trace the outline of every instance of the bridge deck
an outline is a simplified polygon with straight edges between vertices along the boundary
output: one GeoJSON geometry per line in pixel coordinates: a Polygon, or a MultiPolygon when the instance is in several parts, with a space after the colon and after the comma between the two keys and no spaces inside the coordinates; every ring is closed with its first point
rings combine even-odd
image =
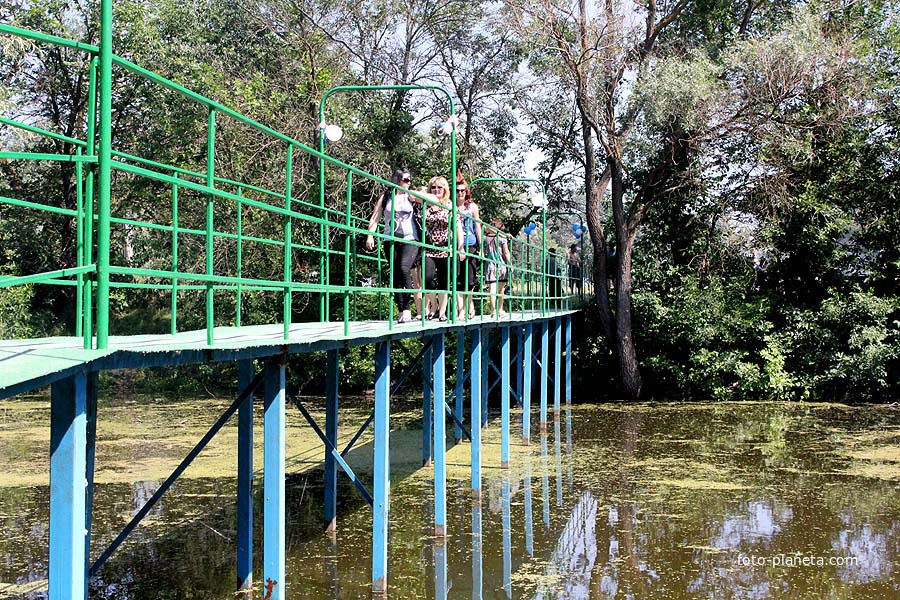
{"type": "Polygon", "coordinates": [[[480,327],[493,327],[518,322],[538,322],[570,314],[577,311],[561,311],[515,313],[500,320],[490,317],[477,317],[473,320],[456,323],[429,321],[423,326],[418,320],[408,324],[395,324],[390,330],[387,321],[367,321],[351,322],[346,336],[343,322],[315,323],[298,323],[291,326],[289,339],[284,339],[284,326],[280,324],[215,328],[213,346],[206,345],[206,330],[188,331],[176,334],[113,336],[109,337],[109,348],[104,350],[87,350],[82,348],[82,338],[61,337],[0,341],[0,399],[42,387],[76,372],[180,365],[267,357],[286,351],[292,354],[374,343],[379,341],[416,337],[441,332],[450,332],[480,327]]]}

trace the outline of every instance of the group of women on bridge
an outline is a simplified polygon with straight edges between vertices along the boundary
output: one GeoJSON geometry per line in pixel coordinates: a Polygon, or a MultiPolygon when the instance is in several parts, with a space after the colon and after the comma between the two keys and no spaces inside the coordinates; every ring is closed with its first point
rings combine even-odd
{"type": "MultiPolygon", "coordinates": [[[[385,191],[376,202],[367,229],[373,233],[377,230],[379,222],[383,222],[383,234],[404,242],[386,240],[385,249],[393,255],[393,286],[396,290],[395,299],[400,310],[399,323],[412,321],[411,305],[413,301],[419,314],[424,310],[427,318],[446,321],[452,270],[450,244],[455,239],[458,260],[456,282],[456,313],[458,319],[475,317],[475,305],[472,292],[479,291],[479,258],[484,250],[484,280],[489,288],[490,313],[504,316],[503,304],[506,293],[510,260],[509,244],[501,221],[495,218],[490,226],[483,228],[480,210],[464,177],[458,173],[456,177],[456,222],[452,224],[452,191],[446,177],[432,177],[426,186],[416,190],[418,196],[392,188],[385,191]],[[415,288],[430,290],[423,299],[421,292],[409,292],[415,288]],[[422,248],[417,242],[425,242],[424,265],[422,248]],[[419,196],[428,198],[426,203],[419,196]]],[[[404,190],[410,190],[412,179],[409,171],[402,169],[394,172],[392,182],[404,190]]],[[[370,233],[365,240],[369,251],[376,249],[374,236],[370,233]]]]}

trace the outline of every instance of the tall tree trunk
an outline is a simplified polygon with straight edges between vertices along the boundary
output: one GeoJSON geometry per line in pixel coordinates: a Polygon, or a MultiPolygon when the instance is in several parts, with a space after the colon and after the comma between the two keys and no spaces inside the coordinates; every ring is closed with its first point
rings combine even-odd
{"type": "Polygon", "coordinates": [[[607,252],[606,237],[601,218],[601,200],[610,181],[610,169],[606,168],[598,181],[595,176],[596,170],[596,157],[593,144],[592,131],[586,120],[582,116],[582,131],[585,154],[585,172],[586,216],[594,257],[594,267],[592,275],[595,294],[596,309],[607,340],[611,345],[615,343],[613,320],[607,283],[607,252]]]}
{"type": "Polygon", "coordinates": [[[631,311],[632,299],[632,258],[635,234],[628,229],[624,214],[624,187],[622,179],[622,164],[612,157],[608,162],[608,167],[612,172],[612,199],[617,231],[617,252],[618,258],[616,282],[616,353],[618,360],[619,379],[624,391],[628,397],[635,399],[640,396],[642,381],[634,343],[631,311]]]}

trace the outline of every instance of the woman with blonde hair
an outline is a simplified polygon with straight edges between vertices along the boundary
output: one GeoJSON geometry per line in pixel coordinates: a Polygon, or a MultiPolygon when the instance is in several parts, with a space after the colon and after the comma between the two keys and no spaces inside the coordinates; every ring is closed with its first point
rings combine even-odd
{"type": "MultiPolygon", "coordinates": [[[[428,204],[424,212],[425,229],[427,233],[428,243],[433,246],[446,247],[446,249],[425,249],[425,278],[426,288],[432,290],[443,290],[438,299],[438,317],[440,321],[447,321],[446,313],[450,278],[450,225],[452,210],[452,201],[448,183],[445,177],[432,177],[426,193],[434,198],[435,204],[428,204]]],[[[465,264],[466,256],[463,250],[462,230],[458,217],[454,224],[458,254],[461,266],[465,264]]]]}

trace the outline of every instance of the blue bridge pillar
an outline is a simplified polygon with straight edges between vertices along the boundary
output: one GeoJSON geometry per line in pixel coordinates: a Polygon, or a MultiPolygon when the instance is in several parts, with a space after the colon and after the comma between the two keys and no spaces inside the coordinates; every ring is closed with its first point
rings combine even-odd
{"type": "Polygon", "coordinates": [[[266,362],[264,380],[264,571],[263,576],[266,593],[271,600],[284,600],[285,570],[285,410],[286,403],[285,378],[285,368],[282,357],[266,362]]]}
{"type": "Polygon", "coordinates": [[[481,498],[481,429],[480,425],[482,417],[481,404],[482,351],[481,332],[480,328],[471,331],[470,368],[470,415],[471,437],[471,482],[473,498],[479,502],[481,498]]]}
{"type": "MultiPolygon", "coordinates": [[[[433,456],[432,449],[432,407],[433,385],[433,347],[428,346],[423,355],[423,403],[422,407],[423,411],[422,432],[422,464],[426,467],[431,465],[433,456]]],[[[431,337],[425,340],[426,345],[431,343],[431,337]]]]}
{"type": "Polygon", "coordinates": [[[51,598],[82,599],[86,594],[86,557],[85,552],[86,514],[85,510],[87,457],[86,452],[87,430],[87,374],[80,373],[51,384],[50,502],[49,592],[51,598]]]}
{"type": "Polygon", "coordinates": [[[509,465],[509,444],[510,422],[510,327],[501,327],[501,445],[501,467],[506,469],[509,465]]]}
{"type": "MultiPolygon", "coordinates": [[[[237,588],[249,594],[252,589],[253,547],[253,502],[252,493],[253,471],[253,394],[251,393],[241,404],[238,410],[237,501],[237,588]]],[[[253,360],[240,360],[238,364],[238,385],[239,393],[243,392],[251,383],[254,378],[253,360]]]]}
{"type": "Polygon", "coordinates": [[[565,343],[566,364],[565,387],[565,400],[567,405],[571,405],[572,395],[572,315],[567,315],[565,319],[566,345],[565,343]]]}
{"type": "Polygon", "coordinates": [[[547,399],[549,368],[549,332],[548,321],[545,320],[541,322],[541,356],[540,361],[541,365],[540,380],[540,432],[547,432],[547,399]]]}
{"type": "Polygon", "coordinates": [[[554,419],[558,420],[560,416],[561,394],[561,373],[562,351],[561,340],[562,342],[562,329],[561,318],[554,319],[555,330],[554,337],[554,393],[554,405],[553,409],[554,415],[554,419]]]}
{"type": "Polygon", "coordinates": [[[390,492],[389,458],[390,408],[390,341],[376,343],[375,355],[375,387],[374,456],[372,562],[372,582],[373,592],[383,594],[387,592],[388,535],[390,492]]]}
{"type": "Polygon", "coordinates": [[[434,509],[435,535],[440,537],[446,535],[446,434],[445,429],[446,423],[445,400],[445,336],[442,332],[433,336],[433,374],[434,468],[434,509]]]}
{"type": "Polygon", "coordinates": [[[337,463],[330,448],[336,448],[338,443],[340,359],[339,350],[333,349],[327,352],[326,373],[326,399],[325,436],[329,443],[325,446],[324,467],[324,518],[326,532],[332,533],[336,531],[337,490],[337,463]]]}
{"type": "Polygon", "coordinates": [[[532,373],[533,356],[532,355],[532,324],[529,323],[524,326],[524,348],[523,352],[524,356],[523,367],[524,369],[522,383],[523,409],[523,426],[522,439],[524,444],[530,444],[531,417],[532,373]]]}
{"type": "Polygon", "coordinates": [[[465,373],[465,332],[461,329],[457,334],[457,351],[455,393],[455,413],[456,419],[454,422],[454,441],[457,445],[462,439],[463,435],[461,424],[463,420],[464,393],[465,373]]]}

